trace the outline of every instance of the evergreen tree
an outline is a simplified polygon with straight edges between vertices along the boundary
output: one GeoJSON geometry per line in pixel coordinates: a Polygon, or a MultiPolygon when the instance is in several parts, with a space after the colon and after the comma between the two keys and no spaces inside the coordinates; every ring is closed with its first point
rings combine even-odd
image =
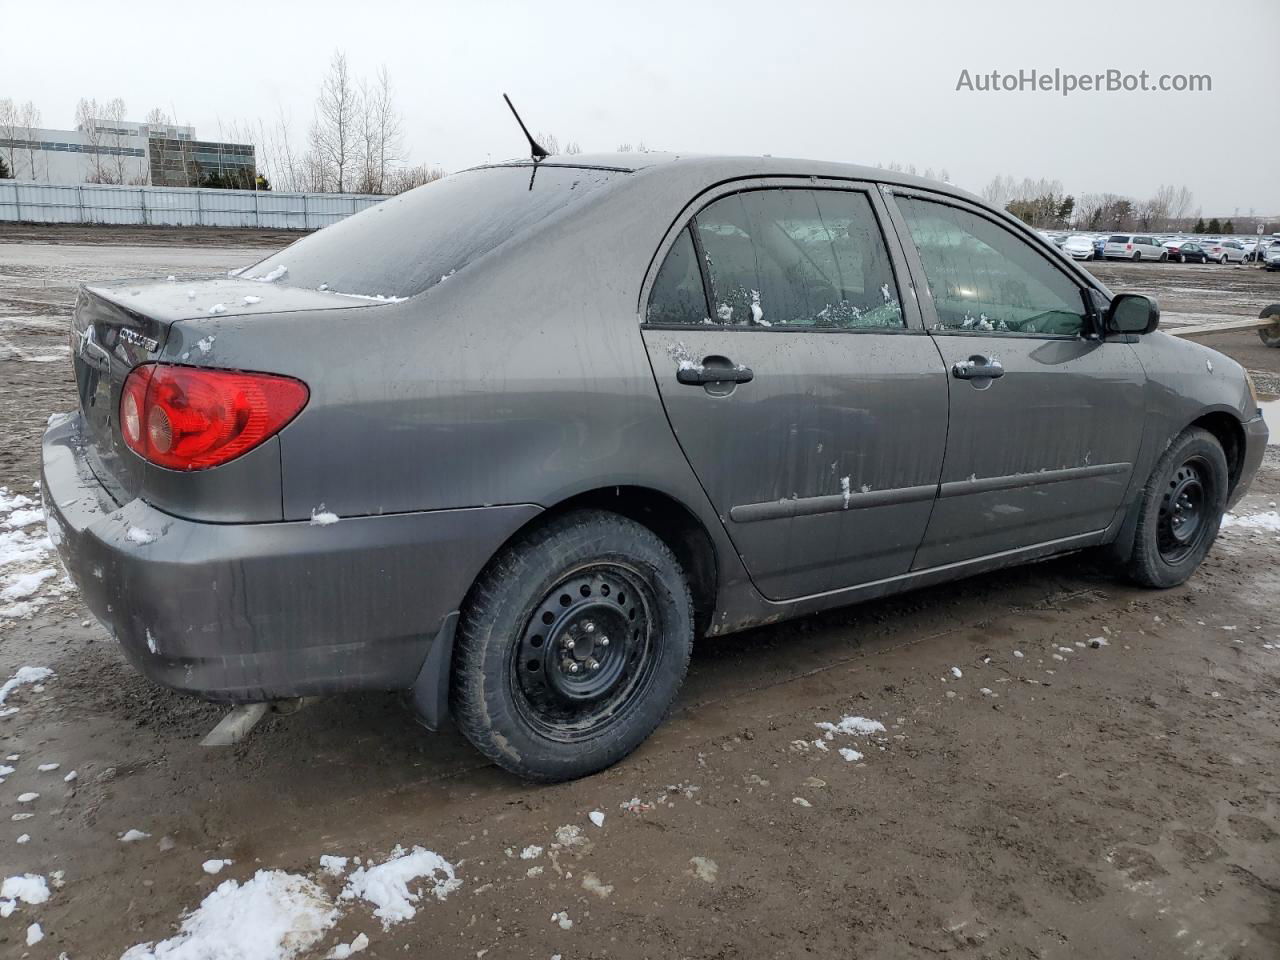
{"type": "Polygon", "coordinates": [[[1210,234],[1216,235],[1221,233],[1222,229],[1218,218],[1214,217],[1209,222],[1207,229],[1210,234]]]}
{"type": "Polygon", "coordinates": [[[1206,227],[1202,218],[1198,218],[1192,231],[1198,234],[1202,234],[1206,232],[1206,227]]]}
{"type": "Polygon", "coordinates": [[[11,174],[3,157],[0,157],[0,179],[11,179],[11,174]]]}
{"type": "Polygon", "coordinates": [[[1227,219],[1223,225],[1223,232],[1229,235],[1236,233],[1233,221],[1231,219],[1227,219]]]}

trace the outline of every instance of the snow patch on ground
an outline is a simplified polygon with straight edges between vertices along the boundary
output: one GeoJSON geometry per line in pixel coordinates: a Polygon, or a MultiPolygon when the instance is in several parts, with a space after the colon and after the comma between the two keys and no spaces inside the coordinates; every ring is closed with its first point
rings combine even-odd
{"type": "Polygon", "coordinates": [[[837,723],[821,722],[814,724],[820,729],[835,734],[863,736],[886,732],[885,726],[881,722],[858,716],[846,716],[837,723]]]}
{"type": "Polygon", "coordinates": [[[29,905],[38,905],[47,902],[50,896],[47,881],[43,876],[34,874],[25,874],[6,878],[0,886],[0,899],[7,901],[25,903],[29,905]]]}
{"type": "Polygon", "coordinates": [[[370,944],[369,938],[364,933],[360,933],[348,944],[337,944],[327,956],[327,960],[345,960],[355,954],[364,951],[370,944]]]}
{"type": "Polygon", "coordinates": [[[361,867],[353,872],[340,896],[345,900],[360,898],[375,906],[374,915],[383,921],[385,930],[395,923],[410,919],[417,913],[414,904],[419,901],[422,888],[411,891],[408,884],[420,878],[429,878],[430,883],[426,888],[439,900],[443,900],[462,884],[456,877],[454,866],[438,854],[416,845],[409,853],[397,845],[388,860],[375,866],[361,867]]]}
{"type": "Polygon", "coordinates": [[[124,843],[130,843],[149,838],[151,834],[135,829],[131,829],[120,835],[119,840],[124,843]]]}
{"type": "Polygon", "coordinates": [[[228,866],[232,865],[233,861],[228,859],[211,859],[203,862],[202,868],[205,873],[211,875],[216,875],[223,869],[228,866]]]}
{"type": "Polygon", "coordinates": [[[1264,531],[1280,532],[1280,514],[1273,510],[1268,512],[1241,516],[1228,513],[1223,516],[1221,522],[1221,529],[1265,530],[1264,531]]]}
{"type": "Polygon", "coordinates": [[[119,960],[287,960],[291,960],[316,944],[336,921],[338,913],[323,890],[308,878],[279,871],[260,870],[243,885],[232,879],[226,880],[204,899],[200,906],[185,917],[176,936],[157,943],[142,943],[127,950],[119,960]]]}
{"type": "Polygon", "coordinates": [[[19,686],[26,685],[39,684],[53,675],[53,671],[46,667],[23,666],[8,680],[0,688],[0,706],[4,705],[9,694],[19,686]]]}
{"type": "Polygon", "coordinates": [[[143,528],[135,526],[130,526],[126,534],[126,539],[130,542],[141,545],[146,545],[155,542],[157,538],[156,534],[143,528]]]}
{"type": "Polygon", "coordinates": [[[321,855],[319,861],[321,868],[331,876],[342,876],[345,872],[350,858],[332,855],[321,855]]]}

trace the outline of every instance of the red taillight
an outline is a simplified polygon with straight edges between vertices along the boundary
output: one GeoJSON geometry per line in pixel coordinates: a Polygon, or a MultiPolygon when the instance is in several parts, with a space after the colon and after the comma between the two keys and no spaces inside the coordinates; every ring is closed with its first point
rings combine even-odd
{"type": "Polygon", "coordinates": [[[120,406],[120,429],[127,446],[148,461],[170,469],[195,470],[216,466],[242,455],[276,434],[301,411],[309,399],[308,387],[299,380],[275,375],[152,364],[136,366],[123,384],[120,406]]]}
{"type": "Polygon", "coordinates": [[[1126,243],[1125,248],[1127,250],[1132,250],[1134,246],[1130,243],[1126,243]]]}

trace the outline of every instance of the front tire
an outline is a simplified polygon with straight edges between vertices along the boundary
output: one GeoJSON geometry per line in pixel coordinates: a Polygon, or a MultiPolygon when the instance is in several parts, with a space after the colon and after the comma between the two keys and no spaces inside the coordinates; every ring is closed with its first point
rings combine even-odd
{"type": "Polygon", "coordinates": [[[1126,572],[1137,583],[1150,587],[1169,588],[1185,582],[1199,566],[1216,538],[1226,505],[1229,480],[1228,465],[1221,446],[1214,436],[1204,429],[1190,428],[1175,438],[1157,463],[1143,492],[1133,551],[1126,572]]]}
{"type": "Polygon", "coordinates": [[[479,751],[510,772],[531,780],[551,783],[597,773],[627,756],[656,729],[672,704],[686,673],[693,640],[692,604],[686,579],[673,553],[652,531],[620,515],[586,509],[557,517],[504,549],[480,577],[469,598],[460,623],[451,689],[451,708],[461,730],[479,751]]]}

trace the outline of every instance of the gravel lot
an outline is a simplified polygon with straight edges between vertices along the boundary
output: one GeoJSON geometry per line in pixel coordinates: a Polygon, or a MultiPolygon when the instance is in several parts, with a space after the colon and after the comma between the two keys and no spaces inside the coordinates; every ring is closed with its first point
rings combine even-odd
{"type": "MultiPolygon", "coordinates": [[[[0,684],[24,666],[50,667],[52,675],[13,689],[0,706],[0,778],[0,876],[45,876],[51,896],[0,919],[0,956],[116,958],[133,945],[163,940],[225,880],[246,884],[260,870],[296,874],[333,924],[298,955],[316,959],[364,934],[367,957],[927,957],[1277,957],[1280,939],[1280,531],[1239,525],[1226,528],[1201,572],[1182,588],[1155,593],[1116,582],[1089,557],[1072,556],[700,644],[674,715],[630,760],[585,782],[532,788],[481,762],[458,734],[421,732],[393,694],[337,698],[265,722],[238,748],[209,751],[197,744],[222,712],[151,686],[132,671],[59,574],[41,584],[26,615],[0,619],[0,684]],[[347,864],[343,876],[321,869],[322,854],[386,862],[397,845],[434,850],[454,867],[458,884],[411,881],[408,918],[375,911],[347,864]],[[817,724],[853,715],[880,721],[885,731],[825,740],[817,724]],[[27,946],[33,922],[45,938],[27,946]]],[[[0,300],[0,481],[9,495],[34,494],[39,438],[49,414],[75,405],[64,330],[77,279],[224,270],[254,261],[281,243],[281,236],[42,229],[0,236],[0,300]]],[[[1280,276],[1245,267],[1103,264],[1096,271],[1114,290],[1156,292],[1172,322],[1254,315],[1280,298],[1280,276]]],[[[1243,332],[1211,340],[1280,390],[1280,354],[1243,332]]],[[[1267,515],[1280,497],[1280,448],[1274,448],[1238,515],[1267,515]]],[[[0,510],[0,534],[21,520],[13,504],[0,510]]]]}

